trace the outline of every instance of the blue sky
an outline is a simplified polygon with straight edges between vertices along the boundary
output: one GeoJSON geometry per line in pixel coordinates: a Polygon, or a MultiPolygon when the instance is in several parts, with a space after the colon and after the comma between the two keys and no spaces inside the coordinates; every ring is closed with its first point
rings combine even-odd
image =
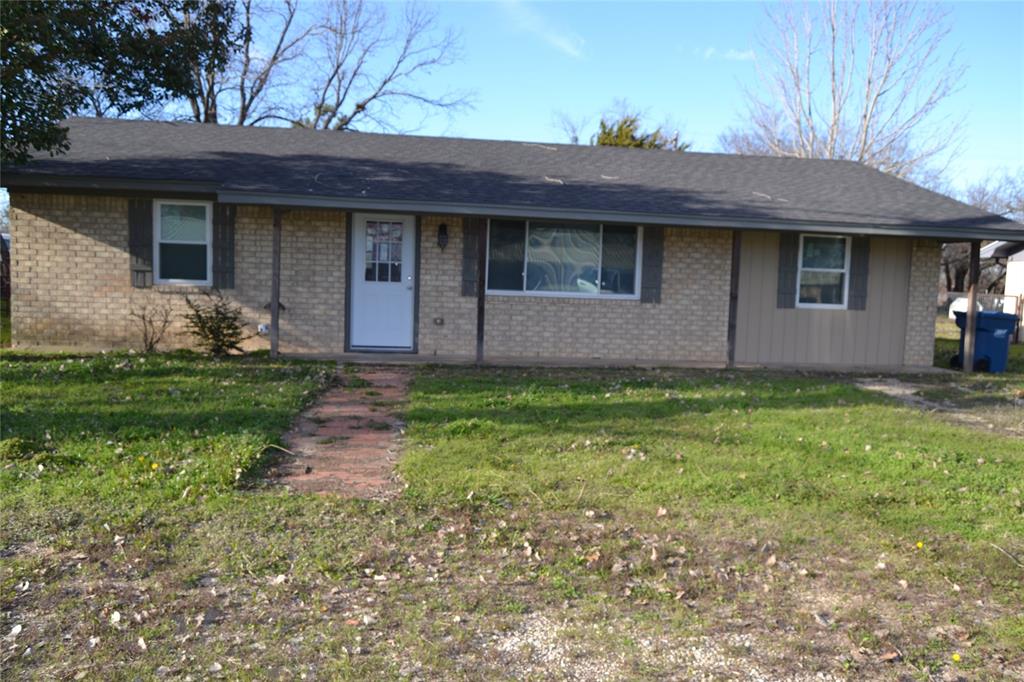
{"type": "MultiPolygon", "coordinates": [[[[463,59],[433,75],[427,85],[474,91],[475,107],[448,119],[442,116],[423,121],[414,114],[401,124],[420,133],[562,142],[566,139],[554,121],[557,111],[576,119],[589,117],[591,126],[616,99],[623,98],[647,113],[651,123],[672,122],[697,151],[718,151],[717,136],[729,126],[742,124],[744,87],[756,88],[757,33],[764,21],[763,3],[704,2],[447,2],[439,4],[440,22],[462,32],[463,59]]],[[[950,169],[949,179],[957,189],[1001,169],[1024,172],[1024,2],[967,2],[944,5],[951,10],[952,30],[945,49],[958,51],[967,69],[962,90],[948,100],[939,116],[966,117],[961,153],[950,169]]]]}

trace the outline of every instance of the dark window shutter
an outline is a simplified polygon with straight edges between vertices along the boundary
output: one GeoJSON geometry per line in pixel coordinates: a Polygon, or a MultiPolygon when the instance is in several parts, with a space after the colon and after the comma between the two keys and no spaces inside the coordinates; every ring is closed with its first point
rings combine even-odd
{"type": "Polygon", "coordinates": [[[128,209],[129,229],[129,247],[131,278],[132,286],[138,288],[149,287],[153,285],[153,202],[149,199],[134,199],[129,199],[128,209]]]}
{"type": "Polygon", "coordinates": [[[486,220],[482,218],[464,218],[463,224],[462,275],[461,296],[477,296],[477,268],[479,241],[486,238],[486,220]]]}
{"type": "Polygon", "coordinates": [[[870,249],[870,239],[866,237],[853,237],[852,243],[850,266],[849,296],[848,309],[855,310],[866,310],[867,290],[870,249]]]}
{"type": "Polygon", "coordinates": [[[799,233],[783,232],[779,236],[779,249],[777,299],[777,308],[794,308],[797,294],[796,289],[797,283],[799,248],[799,233]]]}
{"type": "Polygon", "coordinates": [[[664,228],[660,226],[645,226],[643,230],[641,293],[640,299],[642,303],[661,303],[661,293],[664,247],[664,228]]]}
{"type": "Polygon", "coordinates": [[[228,204],[214,203],[213,230],[213,286],[218,289],[231,289],[235,288],[234,277],[235,225],[236,206],[228,204]]]}

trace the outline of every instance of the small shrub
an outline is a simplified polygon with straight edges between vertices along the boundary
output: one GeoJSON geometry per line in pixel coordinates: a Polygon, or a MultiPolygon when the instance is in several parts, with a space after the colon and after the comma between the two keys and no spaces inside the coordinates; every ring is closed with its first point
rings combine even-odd
{"type": "Polygon", "coordinates": [[[171,323],[172,315],[172,306],[167,302],[153,303],[149,301],[133,305],[128,315],[135,320],[141,331],[143,351],[147,353],[155,351],[157,346],[164,336],[171,323]]]}
{"type": "Polygon", "coordinates": [[[197,302],[186,296],[186,303],[189,309],[185,316],[189,333],[196,337],[198,346],[214,356],[226,356],[232,351],[242,352],[241,343],[253,335],[245,333],[242,318],[242,311],[240,307],[229,302],[219,292],[214,295],[205,292],[204,300],[197,302]]]}

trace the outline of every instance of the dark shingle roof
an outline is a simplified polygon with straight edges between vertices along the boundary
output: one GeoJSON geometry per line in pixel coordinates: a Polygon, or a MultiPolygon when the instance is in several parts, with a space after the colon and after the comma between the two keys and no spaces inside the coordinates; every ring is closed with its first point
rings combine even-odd
{"type": "Polygon", "coordinates": [[[685,224],[716,224],[839,225],[905,233],[904,227],[939,236],[1005,236],[1024,227],[853,162],[848,162],[450,138],[83,118],[69,120],[71,151],[64,156],[38,158],[23,167],[4,168],[4,184],[15,187],[57,176],[64,185],[98,180],[183,182],[236,201],[303,201],[367,209],[396,202],[453,211],[459,207],[498,214],[542,215],[547,210],[586,215],[627,215],[641,222],[655,218],[685,224]]]}

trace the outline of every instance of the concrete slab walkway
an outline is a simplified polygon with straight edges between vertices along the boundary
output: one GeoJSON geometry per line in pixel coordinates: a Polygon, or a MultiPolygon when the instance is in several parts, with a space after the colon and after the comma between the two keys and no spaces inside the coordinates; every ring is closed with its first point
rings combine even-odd
{"type": "Polygon", "coordinates": [[[399,438],[403,424],[396,413],[407,397],[411,370],[400,367],[383,367],[363,366],[353,372],[340,373],[340,385],[329,390],[313,405],[301,414],[293,427],[284,437],[285,447],[293,453],[270,473],[280,482],[297,491],[333,494],[356,498],[373,499],[388,497],[399,489],[393,468],[399,453],[399,438]]]}

